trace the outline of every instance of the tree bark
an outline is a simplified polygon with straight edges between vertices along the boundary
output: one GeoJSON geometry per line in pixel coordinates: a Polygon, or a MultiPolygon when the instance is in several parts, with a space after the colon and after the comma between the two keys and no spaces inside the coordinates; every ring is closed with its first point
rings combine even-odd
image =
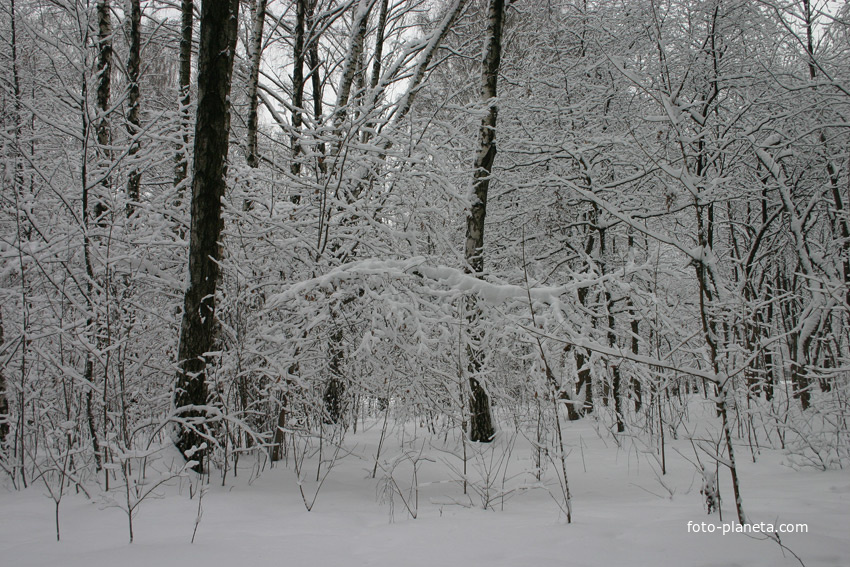
{"type": "Polygon", "coordinates": [[[130,40],[127,70],[129,87],[128,92],[128,100],[127,131],[130,138],[130,145],[128,156],[132,165],[127,184],[127,199],[126,212],[128,217],[132,215],[139,201],[140,193],[141,173],[133,161],[139,149],[139,143],[137,137],[140,131],[140,90],[139,86],[141,51],[141,13],[140,0],[130,0],[129,35],[130,40]]]}
{"type": "Polygon", "coordinates": [[[248,88],[249,110],[248,116],[247,141],[248,148],[247,155],[247,165],[253,169],[259,167],[258,142],[258,89],[259,75],[263,46],[262,42],[267,0],[257,0],[253,28],[251,52],[250,73],[248,88]]]}
{"type": "MultiPolygon", "coordinates": [[[[292,107],[291,164],[290,169],[293,177],[299,177],[301,170],[301,164],[299,158],[301,151],[300,136],[303,120],[302,115],[304,102],[303,97],[305,84],[303,70],[306,57],[305,48],[305,27],[309,0],[296,0],[296,23],[294,33],[293,57],[292,94],[292,107]]],[[[297,205],[300,201],[300,195],[292,195],[292,201],[297,205]]]]}
{"type": "Polygon", "coordinates": [[[179,99],[180,129],[183,143],[178,148],[175,158],[176,163],[174,186],[177,192],[177,203],[182,202],[182,196],[184,189],[184,182],[188,175],[188,151],[190,139],[189,133],[190,123],[191,85],[191,62],[193,35],[193,0],[181,0],[181,33],[179,57],[179,99]]]}
{"type": "MultiPolygon", "coordinates": [[[[628,298],[627,303],[630,313],[631,321],[630,319],[631,333],[631,349],[633,354],[639,356],[639,322],[632,299],[628,298]]],[[[637,376],[633,376],[631,379],[632,390],[634,398],[635,408],[635,412],[639,413],[643,407],[642,390],[642,384],[637,376]]]]}
{"type": "MultiPolygon", "coordinates": [[[[318,52],[319,35],[313,34],[316,22],[314,16],[315,0],[306,0],[310,3],[307,8],[306,21],[307,27],[311,32],[307,42],[308,46],[307,50],[308,64],[310,68],[314,120],[316,129],[321,125],[323,114],[323,83],[320,74],[321,61],[318,52]]],[[[323,177],[326,173],[327,167],[325,162],[326,148],[325,142],[319,141],[316,148],[317,154],[317,165],[319,172],[323,177]]]]}
{"type": "MultiPolygon", "coordinates": [[[[485,39],[484,59],[482,65],[482,101],[489,105],[487,114],[483,116],[479,136],[479,146],[474,165],[473,194],[467,224],[465,247],[466,272],[481,277],[483,273],[483,251],[486,208],[491,173],[496,153],[495,133],[498,111],[495,101],[497,94],[497,83],[501,54],[501,40],[504,10],[504,0],[491,0],[488,12],[488,23],[485,39]]],[[[470,395],[469,403],[470,409],[469,436],[471,441],[490,442],[495,433],[488,393],[479,380],[484,356],[480,342],[482,337],[478,322],[480,311],[473,298],[468,306],[467,317],[467,345],[470,395]]]]}
{"type": "MultiPolygon", "coordinates": [[[[189,260],[189,284],[185,294],[178,355],[179,370],[176,378],[174,404],[181,421],[174,443],[182,453],[201,446],[205,438],[201,430],[207,398],[206,373],[207,355],[213,348],[216,336],[215,311],[215,295],[220,273],[219,264],[221,253],[219,241],[223,227],[222,202],[226,187],[227,162],[230,121],[230,90],[238,20],[238,0],[228,2],[206,2],[202,3],[199,61],[197,118],[195,132],[189,260]]],[[[203,470],[203,451],[195,452],[196,470],[203,470]]]]}
{"type": "MultiPolygon", "coordinates": [[[[259,167],[260,158],[258,152],[258,108],[259,104],[258,91],[259,76],[263,47],[263,32],[266,13],[266,0],[257,0],[254,12],[253,30],[251,39],[250,56],[250,72],[248,86],[248,101],[249,105],[247,127],[247,144],[246,161],[249,168],[255,169],[259,167]]],[[[243,210],[248,211],[253,208],[253,201],[249,195],[243,202],[243,210]]]]}
{"type": "MultiPolygon", "coordinates": [[[[99,0],[97,7],[98,33],[98,59],[97,63],[98,83],[96,98],[96,106],[98,113],[96,124],[96,131],[99,153],[105,171],[111,156],[111,146],[112,138],[108,115],[110,103],[113,50],[110,0],[99,0]]],[[[103,194],[97,196],[94,208],[94,215],[97,223],[102,226],[105,221],[104,217],[107,211],[106,200],[111,182],[107,175],[103,182],[103,194]]]]}
{"type": "MultiPolygon", "coordinates": [[[[341,140],[340,129],[346,117],[351,91],[363,52],[364,42],[368,27],[369,13],[375,0],[360,0],[359,6],[354,15],[349,45],[340,80],[335,108],[334,119],[335,140],[341,140]]],[[[337,154],[342,146],[337,146],[337,154]]]]}

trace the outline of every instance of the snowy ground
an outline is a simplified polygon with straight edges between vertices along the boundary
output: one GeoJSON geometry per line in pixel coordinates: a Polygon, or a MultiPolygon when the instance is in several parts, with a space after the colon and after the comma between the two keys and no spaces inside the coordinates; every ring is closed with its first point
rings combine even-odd
{"type": "MultiPolygon", "coordinates": [[[[514,445],[504,489],[518,489],[503,503],[498,497],[486,511],[478,494],[465,495],[457,473],[463,465],[448,449],[458,449],[450,435],[446,446],[423,436],[424,430],[408,425],[403,441],[397,429],[385,443],[382,462],[401,455],[402,440],[408,455],[420,455],[417,519],[411,518],[397,492],[391,504],[380,494],[385,483],[371,477],[381,423],[344,439],[350,453],[339,460],[321,487],[312,511],[306,512],[291,463],[256,475],[256,459],[242,457],[238,479],[229,474],[225,487],[215,473],[202,498],[203,513],[194,544],[190,543],[198,508],[197,498],[189,499],[189,479],[174,482],[158,491],[159,498],[142,501],[135,519],[135,543],[128,544],[126,515],[118,508],[108,508],[72,493],[60,502],[62,542],[55,542],[53,503],[39,484],[22,492],[0,489],[0,563],[5,566],[222,566],[252,564],[334,566],[521,566],[789,566],[801,563],[774,542],[742,534],[688,533],[688,521],[721,524],[718,515],[706,516],[699,491],[700,481],[694,467],[672,448],[693,460],[693,449],[687,440],[672,441],[667,449],[668,474],[660,482],[655,459],[641,451],[640,444],[625,438],[620,449],[609,434],[598,435],[591,420],[565,424],[565,440],[571,450],[567,462],[573,506],[573,522],[568,526],[553,497],[559,497],[553,465],[549,464],[549,491],[533,487],[531,444],[520,436],[514,445]]],[[[782,542],[809,566],[850,566],[850,471],[794,470],[780,451],[762,451],[754,464],[747,445],[738,449],[744,503],[751,522],[806,523],[809,533],[782,534],[782,542]]],[[[401,458],[392,477],[405,495],[413,482],[411,460],[401,458]]],[[[721,470],[722,512],[725,523],[735,519],[728,473],[721,470]]],[[[316,489],[316,459],[304,463],[305,492],[310,500],[316,489]]],[[[504,431],[492,462],[495,470],[510,437],[504,431]]],[[[493,483],[493,495],[502,489],[501,468],[493,483]]],[[[470,465],[470,476],[481,475],[483,468],[470,465]]]]}

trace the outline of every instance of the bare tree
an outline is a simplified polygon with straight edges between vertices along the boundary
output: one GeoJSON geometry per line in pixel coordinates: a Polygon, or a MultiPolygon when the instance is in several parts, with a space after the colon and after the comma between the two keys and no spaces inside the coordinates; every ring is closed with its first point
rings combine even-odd
{"type": "MultiPolygon", "coordinates": [[[[490,0],[481,79],[482,87],[481,94],[482,102],[488,105],[488,110],[481,123],[478,149],[475,157],[472,201],[467,219],[466,239],[464,252],[466,272],[482,277],[484,269],[484,234],[487,199],[492,169],[496,154],[495,138],[498,109],[496,105],[497,83],[501,57],[502,28],[504,15],[504,0],[490,0]]],[[[479,345],[482,337],[477,327],[477,319],[481,315],[473,299],[468,306],[468,343],[467,347],[469,362],[470,407],[469,437],[471,441],[490,442],[495,433],[488,392],[480,380],[484,354],[479,345]]]]}
{"type": "MultiPolygon", "coordinates": [[[[141,13],[140,0],[130,0],[129,35],[130,40],[127,73],[129,86],[128,99],[127,121],[126,126],[130,141],[129,157],[132,162],[139,149],[139,143],[137,137],[140,132],[140,89],[139,85],[141,54],[141,13]]],[[[139,200],[140,194],[141,173],[136,164],[132,163],[132,168],[127,183],[127,200],[126,211],[128,216],[132,215],[139,200]]]]}
{"type": "MultiPolygon", "coordinates": [[[[229,146],[231,77],[237,34],[239,0],[227,2],[204,2],[202,6],[198,85],[198,104],[195,134],[189,261],[189,283],[185,294],[178,354],[179,369],[174,392],[174,404],[181,420],[175,444],[185,454],[202,447],[204,436],[201,431],[207,397],[206,372],[209,352],[213,350],[216,337],[215,296],[220,273],[219,262],[222,256],[219,242],[223,226],[221,201],[226,188],[227,160],[229,146]]],[[[197,469],[203,470],[203,450],[199,455],[197,469]]]]}
{"type": "Polygon", "coordinates": [[[176,163],[174,185],[178,192],[178,201],[182,200],[183,184],[188,175],[189,165],[188,149],[190,140],[189,136],[190,120],[191,88],[191,68],[193,33],[193,0],[181,0],[181,28],[179,58],[179,101],[181,144],[175,156],[176,163]]]}

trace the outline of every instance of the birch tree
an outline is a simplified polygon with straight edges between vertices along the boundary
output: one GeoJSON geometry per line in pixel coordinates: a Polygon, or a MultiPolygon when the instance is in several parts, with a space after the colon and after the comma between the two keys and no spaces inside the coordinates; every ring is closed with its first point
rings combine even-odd
{"type": "MultiPolygon", "coordinates": [[[[497,86],[500,63],[504,6],[504,0],[492,0],[489,5],[487,30],[484,37],[485,44],[481,78],[481,99],[488,107],[487,113],[482,119],[479,138],[479,147],[475,157],[472,196],[467,223],[464,253],[467,271],[481,278],[484,273],[484,235],[487,201],[493,166],[496,155],[497,86]]],[[[469,437],[471,441],[488,442],[492,440],[495,431],[485,379],[482,375],[483,359],[485,355],[480,346],[481,336],[476,327],[479,314],[473,300],[467,307],[469,374],[470,397],[469,402],[469,437]]]]}

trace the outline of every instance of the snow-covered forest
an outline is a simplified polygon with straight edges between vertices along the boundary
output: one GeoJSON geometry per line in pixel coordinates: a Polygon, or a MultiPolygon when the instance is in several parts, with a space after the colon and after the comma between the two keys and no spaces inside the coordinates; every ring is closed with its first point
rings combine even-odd
{"type": "Polygon", "coordinates": [[[288,556],[291,565],[520,565],[850,565],[850,194],[850,2],[827,0],[1,0],[0,28],[0,559],[10,565],[209,564],[288,556]]]}

